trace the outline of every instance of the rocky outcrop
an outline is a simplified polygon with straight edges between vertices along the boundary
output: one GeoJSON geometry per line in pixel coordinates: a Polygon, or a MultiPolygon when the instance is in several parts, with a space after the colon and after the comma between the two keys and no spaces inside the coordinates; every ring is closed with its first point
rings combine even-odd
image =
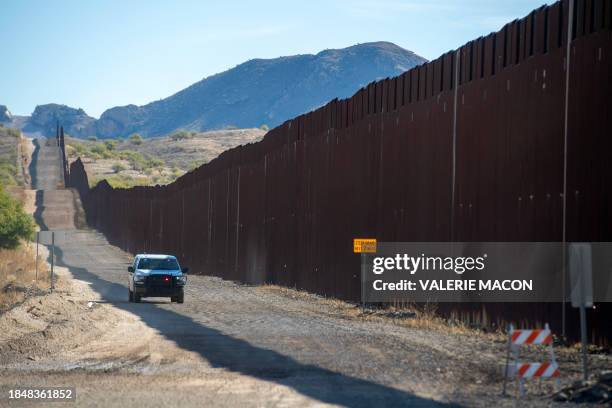
{"type": "Polygon", "coordinates": [[[37,130],[47,135],[54,135],[58,123],[64,127],[65,132],[73,136],[80,137],[95,135],[95,125],[96,119],[87,115],[83,109],[77,109],[65,105],[55,104],[36,105],[35,110],[28,120],[25,130],[37,130]]]}

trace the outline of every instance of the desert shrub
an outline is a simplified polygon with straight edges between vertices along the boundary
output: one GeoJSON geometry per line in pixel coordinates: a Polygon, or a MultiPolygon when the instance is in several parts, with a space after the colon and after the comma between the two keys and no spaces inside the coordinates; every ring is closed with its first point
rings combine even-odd
{"type": "Polygon", "coordinates": [[[7,128],[6,133],[10,136],[15,138],[19,138],[21,134],[20,130],[13,128],[7,128]]]}
{"type": "Polygon", "coordinates": [[[101,156],[101,155],[107,151],[106,147],[104,144],[100,143],[101,144],[96,144],[90,148],[90,151],[93,153],[101,156]]]}
{"type": "Polygon", "coordinates": [[[97,143],[90,148],[91,156],[92,158],[99,159],[101,158],[106,159],[110,159],[115,157],[114,152],[108,150],[105,143],[97,143]]]}
{"type": "Polygon", "coordinates": [[[90,136],[86,138],[88,139],[86,140],[93,141],[97,141],[97,137],[95,136],[90,136]]]}
{"type": "Polygon", "coordinates": [[[190,171],[195,169],[203,165],[208,163],[208,160],[204,159],[200,159],[192,162],[189,166],[190,171]]]}
{"type": "Polygon", "coordinates": [[[119,173],[127,169],[122,163],[115,163],[114,165],[113,163],[112,169],[114,173],[119,173]]]}
{"type": "Polygon", "coordinates": [[[128,138],[132,144],[139,145],[143,142],[143,138],[140,134],[137,133],[130,135],[129,138],[128,138]]]}
{"type": "Polygon", "coordinates": [[[267,124],[263,124],[258,128],[260,129],[267,132],[268,130],[269,132],[269,128],[267,124]]]}
{"type": "Polygon", "coordinates": [[[71,149],[68,149],[67,149],[70,154],[72,148],[74,152],[74,155],[81,157],[86,157],[90,154],[89,150],[85,144],[80,142],[74,141],[72,141],[66,146],[71,149]]]}
{"type": "Polygon", "coordinates": [[[164,166],[164,161],[158,158],[149,158],[147,163],[147,167],[155,168],[159,168],[164,166]]]}
{"type": "Polygon", "coordinates": [[[181,129],[174,131],[170,136],[170,138],[174,141],[178,141],[186,139],[190,139],[193,138],[193,133],[182,129],[181,129]]]}
{"type": "Polygon", "coordinates": [[[116,140],[111,139],[109,140],[105,140],[104,143],[106,147],[106,149],[110,151],[114,151],[115,150],[118,143],[118,141],[116,140]]]}
{"type": "Polygon", "coordinates": [[[35,230],[35,224],[33,218],[23,210],[22,204],[8,195],[0,185],[0,248],[11,249],[18,247],[21,239],[30,240],[35,230]]]}
{"type": "Polygon", "coordinates": [[[18,184],[16,178],[17,170],[16,166],[10,163],[4,162],[0,162],[0,186],[4,185],[5,186],[10,186],[18,184]]]}
{"type": "Polygon", "coordinates": [[[176,179],[177,178],[184,173],[178,167],[174,166],[173,166],[171,170],[171,173],[172,177],[176,179]]]}
{"type": "Polygon", "coordinates": [[[136,186],[149,185],[150,183],[148,178],[135,177],[125,174],[117,174],[115,175],[109,176],[102,178],[94,178],[90,179],[90,187],[94,188],[93,187],[103,180],[107,181],[111,187],[116,188],[122,188],[127,189],[136,186]]]}

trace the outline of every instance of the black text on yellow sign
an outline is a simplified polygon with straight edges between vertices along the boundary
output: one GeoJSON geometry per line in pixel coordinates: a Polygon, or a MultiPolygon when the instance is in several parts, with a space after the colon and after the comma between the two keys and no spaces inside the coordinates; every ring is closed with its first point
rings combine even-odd
{"type": "Polygon", "coordinates": [[[376,253],[377,249],[377,243],[376,239],[368,238],[354,238],[354,253],[376,253]]]}

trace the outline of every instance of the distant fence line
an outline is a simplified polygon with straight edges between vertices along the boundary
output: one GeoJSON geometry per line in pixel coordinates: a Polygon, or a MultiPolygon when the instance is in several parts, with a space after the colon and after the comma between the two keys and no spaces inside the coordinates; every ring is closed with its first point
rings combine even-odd
{"type": "MultiPolygon", "coordinates": [[[[360,296],[359,259],[352,252],[353,237],[373,237],[383,241],[612,241],[612,148],[610,103],[612,62],[611,1],[577,0],[570,20],[568,0],[534,10],[528,16],[505,25],[501,30],[475,40],[399,76],[369,84],[347,100],[334,100],[312,112],[296,117],[269,131],[262,141],[232,149],[167,186],[113,189],[104,180],[91,190],[80,158],[69,167],[68,184],[79,190],[89,225],[104,233],[110,242],[130,252],[175,252],[195,272],[251,283],[269,282],[356,301],[360,296]],[[568,76],[565,69],[569,26],[571,26],[568,76]]],[[[550,322],[555,333],[561,330],[561,304],[464,304],[439,306],[442,312],[470,321],[498,326],[511,319],[520,324],[550,322]]],[[[612,336],[609,303],[589,312],[592,341],[608,345],[612,336]]],[[[572,338],[579,334],[575,312],[567,307],[566,332],[572,338]]]]}

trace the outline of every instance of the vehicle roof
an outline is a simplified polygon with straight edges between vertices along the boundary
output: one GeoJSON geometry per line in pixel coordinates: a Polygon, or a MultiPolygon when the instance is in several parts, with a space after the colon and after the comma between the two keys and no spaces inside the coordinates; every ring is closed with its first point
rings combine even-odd
{"type": "Polygon", "coordinates": [[[155,259],[162,259],[171,258],[176,259],[176,257],[172,255],[160,254],[137,254],[136,257],[139,258],[143,257],[155,259]]]}

